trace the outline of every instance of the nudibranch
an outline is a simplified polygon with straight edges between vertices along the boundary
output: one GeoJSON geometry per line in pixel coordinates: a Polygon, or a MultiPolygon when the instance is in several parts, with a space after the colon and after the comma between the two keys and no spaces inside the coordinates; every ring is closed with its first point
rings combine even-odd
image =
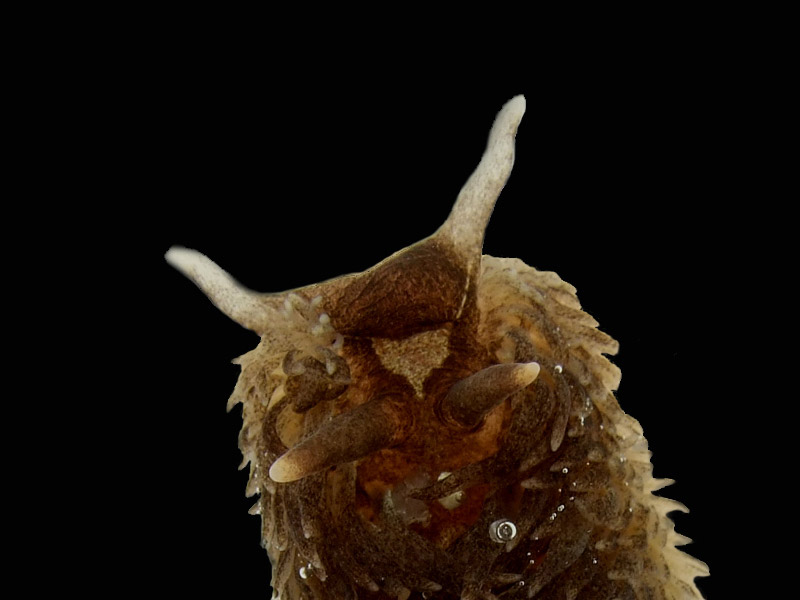
{"type": "Polygon", "coordinates": [[[513,167],[516,131],[526,108],[524,96],[511,99],[496,116],[484,155],[459,194],[449,217],[432,236],[393,254],[367,271],[280,293],[256,293],[245,289],[201,253],[175,246],[165,258],[195,282],[226,315],[262,337],[256,348],[237,359],[242,371],[227,407],[242,404],[241,452],[250,469],[247,494],[259,496],[251,512],[261,515],[263,544],[272,563],[273,596],[285,600],[370,600],[523,598],[581,600],[702,598],[693,579],[709,574],[705,564],[676,549],[690,540],[676,533],[668,512],[686,509],[680,503],[652,494],[672,481],[653,477],[648,446],[639,423],[622,411],[614,395],[621,373],[605,356],[617,353],[617,341],[597,329],[597,322],[580,308],[575,289],[552,272],[537,271],[520,260],[482,255],[483,235],[496,201],[513,167]]]}

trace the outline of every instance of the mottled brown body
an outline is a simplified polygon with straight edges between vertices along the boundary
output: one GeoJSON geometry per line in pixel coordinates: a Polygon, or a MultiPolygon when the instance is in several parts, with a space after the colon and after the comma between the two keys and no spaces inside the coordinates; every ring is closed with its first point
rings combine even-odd
{"type": "Polygon", "coordinates": [[[540,272],[515,259],[499,259],[480,254],[483,231],[496,198],[513,164],[513,140],[525,102],[517,97],[499,114],[481,164],[461,193],[449,220],[431,237],[392,256],[370,270],[282,294],[253,294],[236,286],[204,258],[179,250],[169,258],[200,284],[225,312],[263,336],[259,347],[239,359],[243,370],[228,406],[243,403],[242,452],[251,469],[248,494],[260,494],[253,511],[262,514],[262,536],[273,565],[273,586],[279,598],[326,600],[355,598],[372,600],[534,598],[549,599],[700,598],[692,579],[707,573],[705,565],[674,549],[688,540],[676,534],[667,513],[683,506],[651,494],[670,481],[653,479],[649,452],[639,424],[621,411],[613,395],[621,374],[604,356],[617,352],[617,342],[596,329],[597,322],[581,310],[574,289],[552,273],[540,272]]]}

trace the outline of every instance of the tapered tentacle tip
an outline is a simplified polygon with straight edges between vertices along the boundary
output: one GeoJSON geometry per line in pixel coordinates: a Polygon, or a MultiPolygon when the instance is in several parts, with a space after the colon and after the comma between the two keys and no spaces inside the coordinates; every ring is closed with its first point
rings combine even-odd
{"type": "MultiPolygon", "coordinates": [[[[489,135],[489,141],[486,149],[490,151],[498,144],[505,146],[510,146],[513,151],[514,138],[526,110],[526,101],[524,95],[519,95],[506,102],[498,113],[489,135]]],[[[507,161],[508,149],[502,149],[496,158],[502,161],[507,161]]],[[[513,164],[513,157],[509,163],[513,164]]],[[[499,170],[503,170],[502,166],[499,170]]],[[[510,171],[510,164],[508,168],[510,171]]]]}
{"type": "Polygon", "coordinates": [[[291,452],[287,452],[273,463],[269,470],[269,477],[274,481],[278,483],[286,483],[298,480],[305,476],[305,472],[293,457],[291,452]]]}
{"type": "Polygon", "coordinates": [[[514,372],[514,376],[521,387],[524,387],[531,384],[537,378],[540,371],[540,365],[534,361],[530,363],[520,364],[514,372]]]}
{"type": "Polygon", "coordinates": [[[198,251],[179,246],[173,246],[165,253],[165,258],[168,263],[197,284],[209,295],[208,285],[217,287],[225,280],[231,277],[206,256],[198,251]]]}
{"type": "Polygon", "coordinates": [[[186,273],[191,269],[191,265],[195,262],[196,257],[199,253],[180,246],[173,246],[166,252],[165,257],[166,261],[172,266],[184,273],[186,273]]]}
{"type": "Polygon", "coordinates": [[[500,112],[498,121],[506,121],[512,124],[516,127],[519,123],[526,110],[526,100],[524,95],[521,94],[514,97],[504,105],[500,112]]]}

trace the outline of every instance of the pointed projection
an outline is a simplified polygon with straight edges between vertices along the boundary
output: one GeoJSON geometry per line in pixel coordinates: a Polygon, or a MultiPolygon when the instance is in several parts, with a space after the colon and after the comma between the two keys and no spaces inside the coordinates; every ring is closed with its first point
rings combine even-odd
{"type": "Polygon", "coordinates": [[[226,272],[204,255],[196,251],[176,246],[171,248],[165,256],[167,262],[180,271],[195,283],[223,313],[244,327],[261,335],[267,330],[283,301],[279,298],[253,292],[243,287],[226,272]]]}
{"type": "Polygon", "coordinates": [[[378,450],[390,447],[400,442],[408,429],[405,416],[401,408],[391,396],[384,396],[370,401],[336,417],[318,430],[311,436],[292,448],[274,462],[269,471],[270,478],[274,481],[283,483],[298,480],[326,468],[362,458],[378,450]]]}
{"type": "Polygon", "coordinates": [[[512,395],[530,385],[538,376],[540,368],[536,362],[521,364],[499,364],[485,368],[455,384],[443,400],[441,410],[444,417],[470,429],[478,425],[488,412],[512,395]]]}
{"type": "Polygon", "coordinates": [[[448,218],[433,237],[448,241],[471,273],[475,273],[480,260],[485,230],[496,202],[513,168],[515,152],[515,135],[526,109],[525,96],[519,95],[507,102],[499,112],[490,131],[486,149],[480,163],[462,188],[448,218]]]}
{"type": "MultiPolygon", "coordinates": [[[[497,116],[490,132],[486,150],[477,168],[462,189],[448,219],[432,236],[393,255],[364,272],[293,290],[309,298],[319,295],[324,296],[334,328],[343,334],[401,336],[421,325],[454,320],[460,315],[466,290],[475,280],[479,271],[484,232],[496,201],[511,172],[514,160],[514,138],[525,109],[525,97],[519,95],[506,103],[497,116]],[[405,301],[398,306],[397,297],[403,297],[405,301]],[[393,323],[397,325],[397,331],[390,331],[393,323]]],[[[185,248],[173,247],[166,255],[167,261],[193,280],[224,313],[241,325],[262,335],[274,323],[289,292],[269,294],[256,293],[241,286],[231,276],[202,254],[185,248]]]]}

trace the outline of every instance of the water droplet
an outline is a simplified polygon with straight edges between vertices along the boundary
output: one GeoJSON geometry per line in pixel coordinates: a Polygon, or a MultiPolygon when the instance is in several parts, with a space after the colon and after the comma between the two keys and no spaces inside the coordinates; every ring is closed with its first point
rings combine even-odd
{"type": "Polygon", "coordinates": [[[562,373],[563,371],[563,366],[559,364],[556,364],[554,369],[556,373],[562,373]]]}
{"type": "Polygon", "coordinates": [[[491,523],[489,530],[490,536],[492,540],[498,543],[505,543],[515,538],[517,534],[517,529],[514,523],[506,519],[501,519],[491,523]]]}
{"type": "Polygon", "coordinates": [[[564,474],[567,474],[569,471],[570,470],[566,467],[565,466],[562,470],[563,475],[564,474]]]}

